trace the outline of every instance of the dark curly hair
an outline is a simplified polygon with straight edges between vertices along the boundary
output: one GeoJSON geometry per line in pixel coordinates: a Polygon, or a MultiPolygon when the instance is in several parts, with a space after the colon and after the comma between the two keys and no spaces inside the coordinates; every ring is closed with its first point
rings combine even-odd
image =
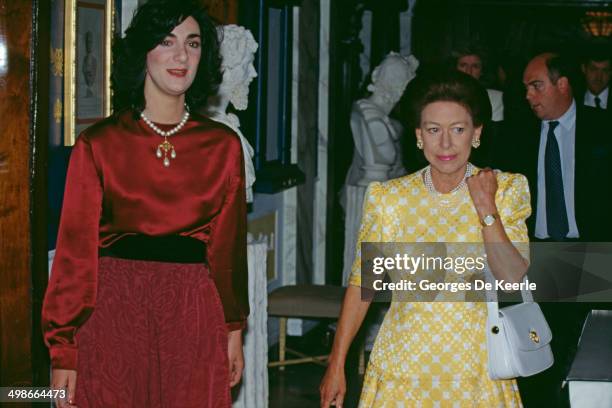
{"type": "Polygon", "coordinates": [[[127,108],[133,109],[135,115],[145,108],[144,85],[146,73],[146,59],[148,52],[155,48],[172,30],[188,17],[194,18],[199,25],[201,37],[201,57],[194,81],[186,93],[186,102],[193,111],[205,103],[208,97],[215,94],[222,79],[219,40],[216,27],[200,4],[193,0],[149,0],[137,9],[130,24],[125,33],[125,37],[116,40],[113,49],[113,62],[111,78],[113,111],[118,112],[127,108]]]}
{"type": "Polygon", "coordinates": [[[420,127],[422,111],[428,104],[439,101],[455,102],[462,105],[470,114],[475,127],[486,124],[491,117],[491,105],[485,88],[475,79],[469,75],[453,69],[443,69],[428,73],[416,78],[411,84],[407,97],[408,105],[407,114],[409,115],[406,120],[409,125],[415,128],[420,127]]]}

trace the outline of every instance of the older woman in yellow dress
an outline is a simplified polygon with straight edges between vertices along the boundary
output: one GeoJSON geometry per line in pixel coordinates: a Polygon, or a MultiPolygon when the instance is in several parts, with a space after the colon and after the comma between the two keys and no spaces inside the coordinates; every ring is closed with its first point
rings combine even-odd
{"type": "MultiPolygon", "coordinates": [[[[329,364],[320,388],[322,407],[342,407],[346,391],[344,368],[348,348],[364,319],[370,302],[361,298],[361,242],[460,242],[483,243],[490,268],[495,278],[509,282],[521,282],[529,264],[513,243],[528,242],[525,220],[531,213],[527,180],[522,175],[479,169],[469,163],[470,151],[479,145],[481,132],[488,112],[486,93],[474,79],[461,72],[434,75],[420,82],[412,104],[417,145],[430,165],[415,173],[385,182],[370,184],[366,196],[355,262],[345,297],[329,364]]],[[[484,302],[400,302],[394,297],[377,337],[369,361],[360,400],[360,407],[516,407],[522,406],[515,380],[490,380],[487,369],[486,330],[487,308],[484,302]]]]}

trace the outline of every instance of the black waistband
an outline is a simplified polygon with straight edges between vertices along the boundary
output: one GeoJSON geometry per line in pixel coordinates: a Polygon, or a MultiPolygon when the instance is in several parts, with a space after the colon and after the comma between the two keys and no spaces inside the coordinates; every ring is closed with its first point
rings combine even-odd
{"type": "Polygon", "coordinates": [[[99,249],[99,256],[136,260],[179,263],[206,263],[206,244],[203,242],[194,238],[177,235],[162,236],[158,237],[143,235],[128,235],[118,240],[108,247],[99,249]]]}

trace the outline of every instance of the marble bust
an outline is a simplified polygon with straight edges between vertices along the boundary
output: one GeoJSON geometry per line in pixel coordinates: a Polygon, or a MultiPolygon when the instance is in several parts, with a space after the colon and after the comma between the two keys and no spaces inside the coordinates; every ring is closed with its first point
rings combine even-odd
{"type": "Polygon", "coordinates": [[[401,124],[388,116],[401,97],[407,85],[416,75],[416,70],[419,64],[417,59],[412,55],[406,58],[392,51],[372,73],[372,82],[367,89],[372,93],[369,97],[355,102],[352,109],[350,122],[355,148],[353,160],[346,179],[346,185],[366,186],[373,181],[383,181],[404,175],[405,171],[401,161],[401,152],[399,141],[403,130],[401,124]]]}
{"type": "Polygon", "coordinates": [[[218,27],[220,42],[220,50],[222,61],[223,78],[217,93],[214,97],[209,98],[206,110],[206,114],[212,119],[230,127],[238,134],[241,140],[245,165],[246,187],[246,194],[247,202],[253,202],[253,193],[252,188],[255,181],[255,172],[252,159],[255,152],[240,130],[240,123],[238,118],[235,114],[226,112],[230,102],[236,110],[246,110],[248,106],[249,85],[257,75],[253,63],[255,53],[258,49],[258,45],[250,31],[241,26],[231,24],[218,27]]]}

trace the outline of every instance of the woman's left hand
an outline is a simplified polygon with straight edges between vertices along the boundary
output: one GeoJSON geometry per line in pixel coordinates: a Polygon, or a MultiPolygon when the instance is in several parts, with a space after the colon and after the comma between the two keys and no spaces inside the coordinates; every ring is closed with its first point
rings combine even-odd
{"type": "Polygon", "coordinates": [[[466,182],[475,208],[481,217],[488,214],[492,214],[497,212],[495,201],[495,196],[498,186],[495,172],[489,168],[484,168],[477,174],[467,178],[466,182]]]}
{"type": "Polygon", "coordinates": [[[242,338],[242,331],[240,330],[230,331],[228,335],[228,354],[230,374],[230,387],[232,387],[239,383],[241,378],[244,366],[244,360],[242,338]]]}

